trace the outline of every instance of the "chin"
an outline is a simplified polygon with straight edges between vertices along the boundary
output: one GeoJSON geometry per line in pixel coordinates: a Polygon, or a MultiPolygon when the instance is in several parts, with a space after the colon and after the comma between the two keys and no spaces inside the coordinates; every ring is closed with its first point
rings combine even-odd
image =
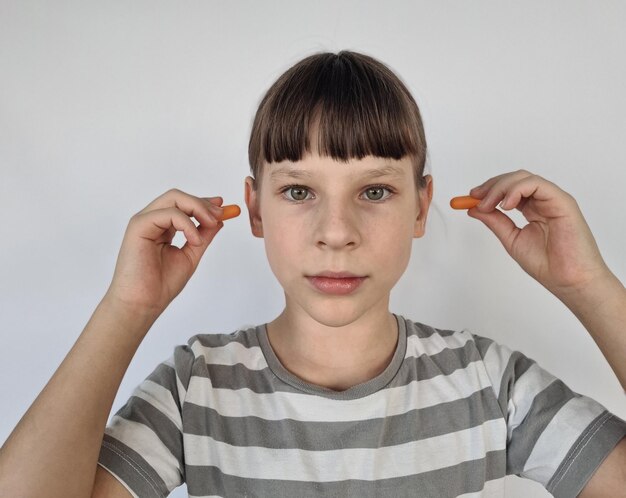
{"type": "Polygon", "coordinates": [[[333,303],[325,302],[320,302],[315,305],[304,308],[309,316],[319,323],[327,327],[334,328],[338,328],[350,325],[359,319],[372,308],[362,304],[358,305],[354,303],[347,302],[346,300],[337,300],[333,303]]]}

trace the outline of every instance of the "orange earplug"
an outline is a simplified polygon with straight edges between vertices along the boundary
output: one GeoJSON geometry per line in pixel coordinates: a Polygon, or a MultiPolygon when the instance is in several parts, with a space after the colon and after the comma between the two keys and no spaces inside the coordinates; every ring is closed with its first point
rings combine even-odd
{"type": "Polygon", "coordinates": [[[481,201],[481,200],[468,195],[462,196],[452,198],[450,202],[450,206],[454,209],[469,209],[478,205],[481,201]]]}
{"type": "Polygon", "coordinates": [[[223,209],[223,213],[221,217],[221,221],[222,221],[236,217],[241,213],[241,208],[237,205],[225,205],[227,206],[222,206],[223,209]]]}

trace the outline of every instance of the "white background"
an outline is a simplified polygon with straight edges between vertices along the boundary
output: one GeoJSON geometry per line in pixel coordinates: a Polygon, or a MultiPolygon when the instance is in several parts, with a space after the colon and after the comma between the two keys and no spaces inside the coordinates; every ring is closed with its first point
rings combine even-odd
{"type": "MultiPolygon", "coordinates": [[[[152,328],[131,363],[112,408],[115,412],[153,368],[195,333],[230,332],[247,325],[270,321],[283,309],[283,294],[267,263],[262,240],[251,236],[244,200],[244,178],[249,172],[247,149],[252,120],[264,92],[283,71],[312,52],[351,49],[372,55],[389,65],[409,87],[422,111],[429,149],[429,170],[435,177],[435,193],[425,239],[415,239],[410,266],[391,294],[391,311],[440,328],[466,328],[522,351],[577,392],[591,396],[625,419],[626,398],[612,370],[585,329],[562,303],[522,271],[483,224],[449,208],[448,200],[495,175],[523,167],[554,182],[577,198],[608,264],[622,282],[626,281],[624,191],[626,184],[626,67],[626,4],[616,1],[497,1],[327,1],[309,2],[281,1],[0,1],[0,204],[4,237],[0,261],[1,350],[0,379],[0,441],[4,441],[73,345],[109,285],[128,218],[172,186],[198,196],[219,196],[244,208],[241,217],[229,221],[210,246],[192,280],[152,328]]],[[[508,496],[549,496],[535,483],[514,477],[507,479],[508,496]]],[[[171,496],[187,496],[183,486],[171,496]]]]}

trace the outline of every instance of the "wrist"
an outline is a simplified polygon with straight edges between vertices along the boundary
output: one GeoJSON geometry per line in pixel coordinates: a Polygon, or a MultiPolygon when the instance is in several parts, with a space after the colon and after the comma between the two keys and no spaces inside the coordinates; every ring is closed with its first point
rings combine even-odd
{"type": "Polygon", "coordinates": [[[573,312],[578,315],[581,312],[596,310],[613,302],[622,302],[626,303],[626,290],[618,278],[607,268],[604,272],[600,273],[583,284],[577,286],[559,290],[555,295],[573,312]]]}
{"type": "Polygon", "coordinates": [[[122,322],[127,325],[133,325],[140,330],[144,329],[148,330],[161,314],[163,310],[135,305],[124,301],[116,297],[113,293],[107,292],[102,299],[99,306],[122,322]]]}

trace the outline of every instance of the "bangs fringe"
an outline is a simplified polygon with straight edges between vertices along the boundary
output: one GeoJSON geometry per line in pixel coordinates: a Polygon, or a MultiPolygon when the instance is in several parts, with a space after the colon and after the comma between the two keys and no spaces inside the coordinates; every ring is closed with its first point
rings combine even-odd
{"type": "Polygon", "coordinates": [[[388,67],[369,56],[347,51],[336,53],[320,53],[309,56],[286,71],[270,88],[260,104],[253,125],[249,146],[249,159],[253,176],[259,179],[264,163],[269,164],[286,160],[295,162],[312,152],[343,162],[353,159],[361,159],[368,155],[399,160],[406,156],[413,158],[416,182],[421,185],[426,154],[426,142],[419,109],[406,87],[388,67]],[[311,144],[314,128],[317,128],[317,143],[311,144]]]}

